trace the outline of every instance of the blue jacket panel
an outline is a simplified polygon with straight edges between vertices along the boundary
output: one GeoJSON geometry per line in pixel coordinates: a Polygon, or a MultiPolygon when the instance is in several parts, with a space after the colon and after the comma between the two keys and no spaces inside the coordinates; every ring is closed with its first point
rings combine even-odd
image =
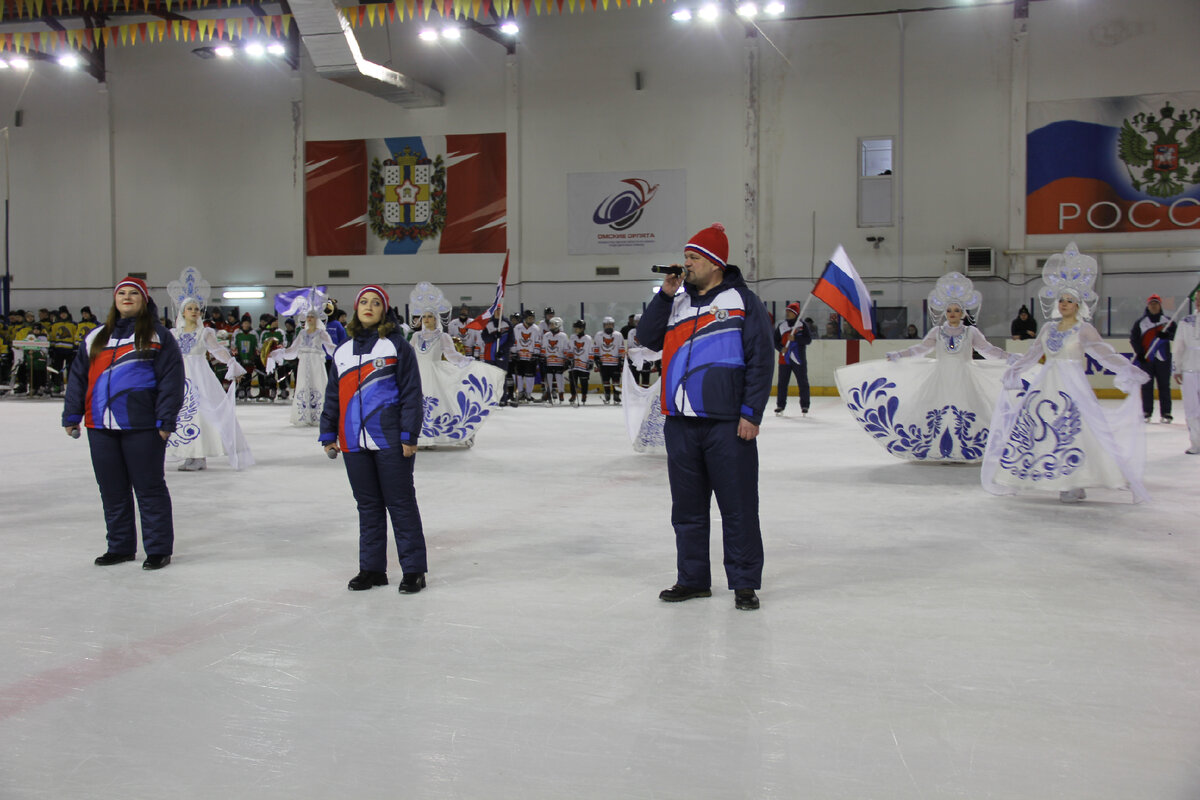
{"type": "Polygon", "coordinates": [[[684,284],[685,291],[671,299],[658,292],[648,305],[637,327],[637,338],[644,347],[662,351],[662,410],[664,414],[728,419],[744,418],[759,425],[770,394],[775,353],[770,322],[763,304],[747,287],[736,265],[725,268],[722,283],[701,297],[692,285],[684,284]]]}
{"type": "Polygon", "coordinates": [[[83,423],[86,427],[119,430],[156,429],[173,432],[184,395],[184,373],[182,357],[177,342],[166,328],[157,323],[150,347],[138,351],[134,345],[134,319],[120,319],[112,330],[104,347],[94,360],[90,355],[90,347],[103,328],[93,329],[81,343],[69,372],[62,419],[63,427],[83,423]]]}
{"type": "Polygon", "coordinates": [[[337,441],[342,452],[389,449],[405,444],[416,445],[423,421],[423,399],[419,369],[414,352],[399,330],[382,339],[373,331],[362,333],[339,346],[333,353],[320,427],[319,441],[324,444],[337,441]]]}

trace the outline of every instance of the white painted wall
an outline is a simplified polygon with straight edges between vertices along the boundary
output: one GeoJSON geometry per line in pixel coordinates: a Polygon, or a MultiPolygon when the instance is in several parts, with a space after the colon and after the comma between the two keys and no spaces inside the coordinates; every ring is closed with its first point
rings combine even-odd
{"type": "MultiPolygon", "coordinates": [[[[190,263],[217,285],[273,285],[276,269],[294,269],[296,282],[326,282],[329,268],[350,268],[352,285],[384,281],[401,301],[418,279],[442,282],[449,298],[487,302],[502,260],[496,256],[307,258],[303,255],[303,140],[493,131],[511,133],[510,245],[514,253],[510,306],[598,307],[634,308],[650,294],[649,264],[676,253],[605,257],[566,255],[565,189],[567,173],[629,169],[687,169],[689,230],[720,220],[728,226],[734,262],[742,261],[746,81],[743,65],[744,31],[736,22],[678,27],[658,4],[617,12],[523,18],[522,42],[510,64],[501,46],[469,33],[456,47],[428,48],[411,23],[358,31],[366,54],[446,93],[442,109],[406,110],[319,78],[311,71],[200,60],[186,43],[111,48],[109,83],[102,90],[89,78],[40,63],[20,101],[26,123],[11,133],[13,305],[105,304],[114,273],[140,269],[159,287],[190,263]],[[618,279],[596,278],[600,264],[620,266],[618,279]],[[635,91],[634,72],[643,73],[644,90],[635,91]]],[[[884,305],[906,304],[914,321],[935,276],[961,265],[960,245],[1006,246],[1009,235],[1008,184],[1014,165],[1008,128],[1012,63],[1011,6],[855,18],[764,23],[755,45],[760,61],[760,160],[759,289],[768,301],[800,300],[836,243],[843,244],[884,305]],[[856,139],[866,135],[896,135],[901,147],[902,226],[868,230],[855,227],[856,139]],[[886,237],[878,251],[864,241],[866,234],[886,237]]],[[[1200,52],[1191,41],[1200,26],[1200,4],[1190,0],[1032,2],[1028,39],[1029,101],[1200,89],[1200,52]]],[[[1127,303],[1149,291],[1183,292],[1192,272],[1146,280],[1144,270],[1200,270],[1200,251],[1170,254],[1102,254],[1103,291],[1128,299],[1114,317],[1133,313],[1127,303]]],[[[1032,276],[1012,275],[1013,284],[986,280],[983,328],[996,336],[1037,284],[1013,285],[1032,276]]],[[[1081,237],[1082,248],[1200,245],[1200,232],[1081,237]]],[[[896,7],[885,0],[824,2],[805,3],[803,14],[896,7]]],[[[11,123],[22,81],[0,75],[0,119],[11,123]]],[[[1028,249],[1059,249],[1066,243],[1058,237],[1028,237],[1028,249]]]]}

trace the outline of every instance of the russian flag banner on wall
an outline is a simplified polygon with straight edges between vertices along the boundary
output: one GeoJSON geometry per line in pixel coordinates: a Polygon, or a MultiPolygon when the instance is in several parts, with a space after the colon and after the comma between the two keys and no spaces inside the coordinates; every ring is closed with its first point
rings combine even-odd
{"type": "Polygon", "coordinates": [[[332,256],[429,253],[503,253],[507,250],[506,191],[506,134],[487,133],[364,140],[316,141],[306,142],[306,249],[309,256],[332,256]]]}
{"type": "Polygon", "coordinates": [[[1200,230],[1200,91],[1180,93],[1033,103],[1029,105],[1027,147],[1027,234],[1044,234],[1200,230]]]}

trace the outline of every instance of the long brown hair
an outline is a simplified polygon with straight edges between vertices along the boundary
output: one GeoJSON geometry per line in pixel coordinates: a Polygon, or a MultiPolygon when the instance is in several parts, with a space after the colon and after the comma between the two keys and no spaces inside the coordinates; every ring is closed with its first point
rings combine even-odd
{"type": "MultiPolygon", "coordinates": [[[[143,296],[144,302],[143,307],[136,317],[134,325],[134,346],[136,350],[148,349],[153,339],[156,319],[153,305],[149,298],[143,296]]],[[[89,349],[89,357],[94,358],[104,349],[108,342],[111,333],[121,317],[114,301],[109,311],[104,324],[97,333],[89,349]]]]}

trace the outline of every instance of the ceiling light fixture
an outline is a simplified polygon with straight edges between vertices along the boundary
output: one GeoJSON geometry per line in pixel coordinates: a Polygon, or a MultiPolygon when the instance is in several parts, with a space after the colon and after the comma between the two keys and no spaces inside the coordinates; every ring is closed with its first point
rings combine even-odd
{"type": "Polygon", "coordinates": [[[500,31],[506,35],[513,36],[517,35],[519,32],[519,26],[513,21],[509,20],[501,24],[500,31]]]}
{"type": "Polygon", "coordinates": [[[452,26],[448,26],[442,30],[442,37],[451,41],[458,41],[461,37],[461,31],[458,27],[452,26]]]}
{"type": "Polygon", "coordinates": [[[427,42],[433,42],[438,40],[439,36],[436,30],[432,28],[425,28],[420,31],[419,36],[420,39],[427,42]]]}
{"type": "Polygon", "coordinates": [[[260,299],[264,298],[265,294],[264,290],[227,290],[222,293],[223,299],[260,299]]]}
{"type": "Polygon", "coordinates": [[[267,52],[276,56],[283,56],[286,52],[286,48],[282,43],[276,42],[272,42],[267,48],[267,52]]]}
{"type": "Polygon", "coordinates": [[[214,54],[221,58],[231,58],[234,54],[234,49],[228,45],[219,45],[214,48],[214,54]]]}
{"type": "Polygon", "coordinates": [[[757,16],[758,11],[756,5],[750,1],[737,6],[737,14],[741,17],[748,19],[752,19],[757,16]]]}
{"type": "Polygon", "coordinates": [[[263,45],[259,42],[249,42],[244,47],[246,54],[254,58],[260,58],[265,55],[266,51],[263,45]]]}
{"type": "Polygon", "coordinates": [[[68,69],[73,69],[78,67],[80,63],[79,57],[73,53],[61,55],[57,60],[60,65],[68,69]]]}
{"type": "Polygon", "coordinates": [[[7,61],[1,60],[0,61],[0,69],[8,69],[9,65],[7,61]]]}
{"type": "Polygon", "coordinates": [[[678,22],[689,22],[692,18],[692,14],[690,10],[686,8],[675,10],[671,15],[672,19],[678,22]]]}
{"type": "Polygon", "coordinates": [[[13,68],[19,70],[25,70],[30,68],[30,62],[26,59],[22,57],[10,59],[9,65],[13,68]]]}
{"type": "Polygon", "coordinates": [[[719,10],[716,4],[708,4],[700,8],[698,15],[699,18],[705,21],[713,21],[717,19],[719,15],[719,10]]]}
{"type": "Polygon", "coordinates": [[[767,15],[779,17],[785,12],[785,7],[784,3],[776,1],[777,2],[770,2],[765,6],[764,11],[767,15]]]}

